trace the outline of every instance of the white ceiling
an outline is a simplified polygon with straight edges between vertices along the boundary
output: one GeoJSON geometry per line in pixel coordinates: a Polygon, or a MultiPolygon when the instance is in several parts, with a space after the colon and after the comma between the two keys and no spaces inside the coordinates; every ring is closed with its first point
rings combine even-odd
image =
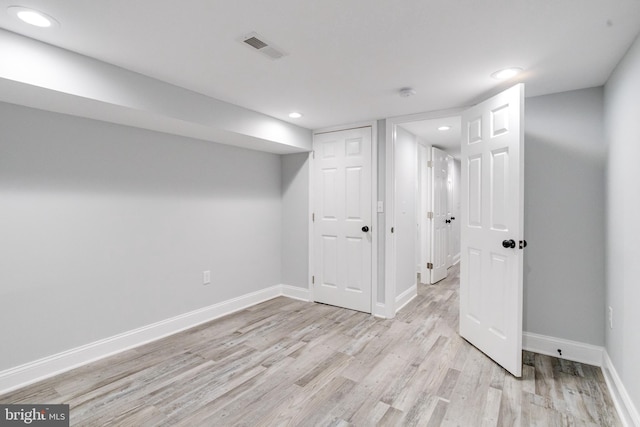
{"type": "Polygon", "coordinates": [[[528,96],[602,85],[640,30],[640,0],[328,0],[316,1],[294,0],[118,0],[98,1],[76,0],[0,0],[0,27],[232,103],[292,122],[286,115],[295,109],[305,116],[294,122],[308,128],[319,128],[341,124],[469,105],[498,89],[499,83],[488,75],[506,66],[521,66],[527,71],[514,81],[525,81],[528,96]],[[17,4],[36,8],[57,18],[61,26],[48,31],[24,25],[6,13],[6,7],[17,4]],[[254,30],[290,54],[279,60],[270,60],[239,43],[238,38],[254,30]],[[413,87],[418,94],[406,99],[396,95],[400,87],[413,87]]]}
{"type": "Polygon", "coordinates": [[[424,142],[441,149],[445,151],[456,158],[460,158],[461,130],[461,116],[448,117],[410,122],[401,124],[400,126],[415,135],[421,138],[424,142]],[[450,126],[451,130],[443,131],[437,130],[442,126],[450,126]]]}

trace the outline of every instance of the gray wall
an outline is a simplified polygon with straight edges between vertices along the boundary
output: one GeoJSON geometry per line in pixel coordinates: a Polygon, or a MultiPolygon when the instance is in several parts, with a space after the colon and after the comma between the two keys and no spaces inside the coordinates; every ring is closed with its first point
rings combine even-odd
{"type": "Polygon", "coordinates": [[[525,286],[524,331],[596,345],[604,345],[604,326],[605,232],[605,187],[604,182],[605,148],[603,129],[603,88],[592,88],[530,98],[525,100],[525,237],[529,244],[525,252],[524,280],[525,286]]]}
{"type": "Polygon", "coordinates": [[[309,153],[282,155],[282,283],[286,285],[308,288],[309,256],[309,153]]]}
{"type": "Polygon", "coordinates": [[[607,173],[607,283],[606,306],[613,307],[613,330],[606,326],[606,349],[636,408],[640,410],[640,324],[640,234],[640,223],[638,219],[640,211],[640,84],[640,37],[635,42],[612,75],[605,88],[606,133],[609,149],[607,173]]]}
{"type": "Polygon", "coordinates": [[[235,297],[281,283],[282,213],[281,158],[274,155],[0,103],[0,335],[2,339],[0,370],[11,367],[235,297]],[[211,269],[212,285],[202,286],[202,272],[211,269]]]}
{"type": "Polygon", "coordinates": [[[416,246],[417,230],[416,207],[417,165],[417,136],[398,126],[396,130],[396,137],[394,149],[395,201],[395,218],[394,229],[396,249],[396,297],[416,285],[417,280],[416,271],[416,246]]]}

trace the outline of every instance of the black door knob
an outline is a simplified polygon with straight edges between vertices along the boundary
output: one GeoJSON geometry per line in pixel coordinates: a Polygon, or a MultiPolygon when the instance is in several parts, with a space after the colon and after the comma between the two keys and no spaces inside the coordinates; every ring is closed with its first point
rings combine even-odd
{"type": "Polygon", "coordinates": [[[369,227],[367,226],[363,226],[362,229],[363,232],[367,232],[369,231],[369,227]]]}
{"type": "Polygon", "coordinates": [[[445,220],[446,223],[451,223],[451,220],[445,220]]]}
{"type": "Polygon", "coordinates": [[[505,248],[515,248],[516,246],[516,242],[512,239],[508,240],[504,240],[501,245],[505,248]]]}
{"type": "Polygon", "coordinates": [[[451,220],[455,220],[455,217],[451,217],[451,220]]]}

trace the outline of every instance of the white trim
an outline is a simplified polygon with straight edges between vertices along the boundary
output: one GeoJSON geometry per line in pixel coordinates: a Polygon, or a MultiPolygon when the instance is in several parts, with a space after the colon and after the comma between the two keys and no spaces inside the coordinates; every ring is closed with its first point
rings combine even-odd
{"type": "Polygon", "coordinates": [[[313,131],[312,142],[312,151],[310,154],[309,171],[310,175],[309,180],[309,265],[309,301],[315,301],[314,292],[314,285],[311,280],[314,275],[314,235],[313,230],[314,224],[310,217],[314,213],[313,206],[314,182],[313,177],[315,168],[313,152],[315,135],[325,133],[342,131],[351,129],[371,127],[371,226],[372,233],[371,258],[371,314],[376,315],[377,304],[378,276],[377,267],[378,269],[378,215],[377,211],[378,191],[378,129],[377,120],[369,121],[350,124],[319,129],[313,131]]]}
{"type": "Polygon", "coordinates": [[[314,173],[314,161],[313,140],[314,136],[312,134],[312,150],[308,156],[308,180],[309,184],[308,199],[308,241],[309,245],[308,250],[308,285],[310,301],[315,301],[314,292],[314,285],[313,281],[314,271],[314,221],[312,220],[314,213],[313,207],[314,173]]]}
{"type": "Polygon", "coordinates": [[[629,395],[612,362],[608,354],[605,349],[604,353],[602,371],[615,407],[624,426],[640,426],[640,414],[629,395]]]}
{"type": "Polygon", "coordinates": [[[396,267],[396,248],[395,235],[390,231],[395,222],[395,208],[394,204],[395,196],[394,145],[395,147],[396,127],[400,124],[446,117],[461,115],[465,108],[450,109],[400,116],[386,119],[385,158],[385,228],[385,293],[386,317],[393,318],[396,312],[395,305],[395,299],[396,285],[395,281],[396,267]]]}
{"type": "Polygon", "coordinates": [[[527,332],[523,332],[523,349],[532,352],[547,355],[600,367],[603,365],[603,357],[604,349],[603,347],[564,339],[527,332]],[[563,355],[559,356],[558,349],[561,349],[563,355]]]}
{"type": "Polygon", "coordinates": [[[415,284],[401,294],[396,297],[395,301],[396,313],[400,311],[403,308],[417,296],[417,285],[415,284]]]}
{"type": "Polygon", "coordinates": [[[395,219],[395,185],[394,150],[396,135],[396,124],[387,118],[385,128],[386,133],[385,142],[385,230],[385,296],[384,300],[386,307],[386,317],[391,318],[395,317],[395,302],[396,284],[395,280],[396,276],[395,272],[396,268],[396,250],[395,246],[396,242],[395,235],[390,231],[394,227],[395,219]]]}
{"type": "Polygon", "coordinates": [[[308,302],[312,301],[311,297],[311,293],[309,289],[305,288],[287,285],[282,284],[281,286],[282,292],[281,290],[281,295],[286,297],[303,301],[308,302]]]}
{"type": "Polygon", "coordinates": [[[376,317],[386,319],[386,308],[384,303],[377,302],[374,306],[373,316],[376,317]]]}
{"type": "Polygon", "coordinates": [[[367,121],[348,124],[316,129],[313,130],[312,133],[314,136],[318,134],[334,132],[340,131],[360,128],[369,127],[375,128],[377,126],[377,122],[375,120],[371,121],[367,121]]]}
{"type": "Polygon", "coordinates": [[[460,116],[462,113],[464,111],[472,105],[461,108],[456,108],[426,112],[392,117],[387,119],[387,121],[393,123],[394,125],[434,119],[450,117],[455,116],[460,116]]]}
{"type": "Polygon", "coordinates": [[[378,238],[379,234],[378,229],[378,214],[377,210],[378,194],[378,121],[370,121],[372,136],[371,147],[372,151],[371,170],[371,199],[372,243],[371,286],[371,311],[373,315],[378,299],[378,238]]]}
{"type": "Polygon", "coordinates": [[[104,358],[142,345],[165,337],[260,303],[281,296],[285,296],[304,300],[306,289],[283,285],[277,285],[272,287],[248,294],[180,315],[129,331],[12,368],[0,372],[0,395],[5,393],[104,358]]]}
{"type": "Polygon", "coordinates": [[[459,253],[458,253],[454,255],[452,259],[452,266],[453,266],[459,263],[460,261],[461,254],[459,253]]]}
{"type": "Polygon", "coordinates": [[[529,351],[550,356],[559,357],[557,349],[562,349],[562,358],[569,360],[596,366],[601,368],[610,394],[617,412],[622,422],[625,427],[640,426],[640,414],[635,406],[604,347],[532,333],[523,332],[523,349],[529,351]]]}

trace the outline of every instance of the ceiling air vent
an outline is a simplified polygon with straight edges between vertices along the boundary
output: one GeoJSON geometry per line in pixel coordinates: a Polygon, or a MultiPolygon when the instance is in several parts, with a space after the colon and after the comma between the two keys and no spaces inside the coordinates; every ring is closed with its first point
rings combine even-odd
{"type": "Polygon", "coordinates": [[[268,41],[263,37],[254,32],[252,32],[242,37],[241,40],[244,44],[272,59],[279,59],[287,54],[272,43],[268,41]]]}

